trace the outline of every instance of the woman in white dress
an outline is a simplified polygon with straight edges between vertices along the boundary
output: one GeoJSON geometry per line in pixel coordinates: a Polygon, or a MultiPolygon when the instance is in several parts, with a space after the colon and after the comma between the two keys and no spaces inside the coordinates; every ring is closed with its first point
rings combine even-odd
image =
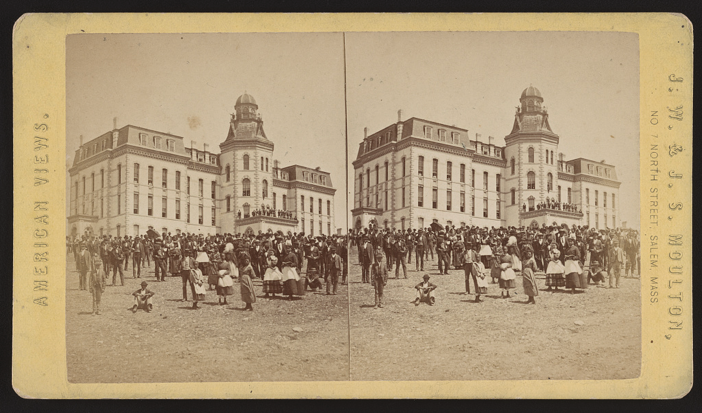
{"type": "Polygon", "coordinates": [[[550,260],[546,272],[546,286],[548,287],[548,291],[551,291],[553,286],[556,289],[560,286],[565,287],[565,279],[564,274],[565,268],[559,259],[560,253],[555,242],[552,242],[549,247],[549,256],[550,260]]]}
{"type": "Polygon", "coordinates": [[[286,248],[284,255],[281,272],[282,272],[283,290],[283,295],[287,295],[291,301],[294,295],[302,295],[298,290],[298,281],[301,279],[296,270],[297,264],[297,256],[286,248]]]}
{"type": "Polygon", "coordinates": [[[509,290],[515,288],[516,288],[515,280],[517,276],[512,268],[512,256],[509,254],[504,254],[500,259],[500,266],[501,272],[499,282],[499,287],[502,289],[501,294],[501,298],[510,298],[509,290]]]}
{"type": "Polygon", "coordinates": [[[276,293],[283,293],[282,278],[283,276],[281,271],[277,268],[278,258],[274,255],[269,258],[268,267],[265,272],[263,278],[263,291],[265,294],[265,298],[269,298],[269,294],[275,297],[276,293]]]}

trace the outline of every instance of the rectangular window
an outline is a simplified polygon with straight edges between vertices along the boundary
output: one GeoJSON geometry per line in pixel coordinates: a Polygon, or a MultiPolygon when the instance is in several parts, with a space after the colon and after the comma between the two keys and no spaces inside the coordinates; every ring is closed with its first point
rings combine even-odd
{"type": "Polygon", "coordinates": [[[438,159],[433,159],[432,164],[432,176],[433,178],[437,178],[438,176],[438,159]]]}
{"type": "Polygon", "coordinates": [[[475,171],[473,168],[471,171],[471,185],[474,189],[475,187],[475,171]]]}
{"type": "MultiPolygon", "coordinates": [[[[605,192],[603,192],[603,207],[606,208],[607,208],[607,193],[605,192]]],[[[606,223],[606,218],[605,221],[606,223]]]]}
{"type": "MultiPolygon", "coordinates": [[[[615,209],[615,195],[616,194],[612,193],[612,209],[615,209]]],[[[616,225],[615,226],[616,228],[616,225]]]]}
{"type": "Polygon", "coordinates": [[[167,169],[162,169],[162,188],[167,188],[167,181],[168,173],[167,169]]]}
{"type": "Polygon", "coordinates": [[[475,216],[475,197],[473,194],[471,197],[471,215],[474,216],[475,216]]]}
{"type": "Polygon", "coordinates": [[[439,130],[439,140],[442,141],[446,141],[446,130],[440,129],[439,130]]]}
{"type": "Polygon", "coordinates": [[[139,225],[134,225],[133,228],[134,231],[134,235],[139,235],[139,225]]]}
{"type": "Polygon", "coordinates": [[[460,181],[461,183],[465,183],[465,175],[466,165],[464,164],[460,164],[460,181]]]}
{"type": "Polygon", "coordinates": [[[174,140],[169,140],[167,141],[168,145],[168,150],[172,152],[174,152],[175,151],[174,146],[174,140]]]}
{"type": "Polygon", "coordinates": [[[599,216],[596,212],[595,217],[595,228],[598,229],[599,229],[599,216]]]}
{"type": "Polygon", "coordinates": [[[450,181],[452,180],[452,162],[448,161],[450,162],[447,162],[447,180],[450,181]]]}
{"type": "Polygon", "coordinates": [[[102,197],[100,200],[100,205],[101,209],[100,216],[102,219],[104,216],[104,200],[102,197]]]}
{"type": "Polygon", "coordinates": [[[486,218],[488,217],[488,202],[487,198],[483,198],[483,217],[486,218]]]}
{"type": "Polygon", "coordinates": [[[516,201],[516,192],[513,188],[511,191],[511,205],[515,205],[516,201]]]}
{"type": "Polygon", "coordinates": [[[389,166],[387,160],[384,164],[385,168],[385,181],[388,181],[389,177],[389,166]]]}
{"type": "Polygon", "coordinates": [[[572,203],[572,195],[571,188],[567,188],[567,201],[569,204],[572,203]]]}
{"type": "Polygon", "coordinates": [[[136,163],[134,165],[134,182],[138,184],[139,182],[139,165],[140,164],[136,163]]]}
{"type": "MultiPolygon", "coordinates": [[[[121,164],[118,164],[117,168],[118,176],[118,184],[121,184],[122,182],[122,175],[121,164]]],[[[85,185],[84,187],[84,194],[85,192],[85,185]]]]}
{"type": "Polygon", "coordinates": [[[484,172],[483,175],[483,188],[486,192],[488,189],[488,172],[484,172]]]}
{"type": "Polygon", "coordinates": [[[404,157],[403,156],[401,160],[402,168],[402,176],[406,176],[406,158],[404,157]]]}
{"type": "Polygon", "coordinates": [[[561,187],[559,184],[558,189],[557,198],[559,203],[562,202],[561,197],[561,187]]]}
{"type": "Polygon", "coordinates": [[[229,212],[231,211],[231,199],[228,195],[226,198],[226,211],[229,212]]]}
{"type": "Polygon", "coordinates": [[[181,188],[181,173],[180,171],[176,171],[175,180],[176,178],[175,184],[175,188],[176,190],[180,190],[181,188]]]}
{"type": "Polygon", "coordinates": [[[283,194],[282,197],[282,209],[285,211],[287,211],[287,199],[285,194],[283,194]]]}
{"type": "Polygon", "coordinates": [[[180,199],[176,199],[175,204],[176,211],[175,212],[175,217],[176,219],[180,219],[181,207],[181,203],[180,199]]]}
{"type": "Polygon", "coordinates": [[[433,188],[432,191],[432,207],[433,209],[437,209],[438,207],[438,190],[437,188],[433,188]]]}
{"type": "Polygon", "coordinates": [[[309,211],[310,213],[314,213],[314,200],[313,202],[314,198],[312,197],[309,198],[310,203],[310,207],[309,211]]]}
{"type": "Polygon", "coordinates": [[[162,199],[162,217],[167,217],[167,199],[168,198],[164,197],[162,199]]]}
{"type": "Polygon", "coordinates": [[[314,220],[311,219],[310,222],[310,227],[311,235],[315,236],[314,235],[314,220]]]}
{"type": "Polygon", "coordinates": [[[588,205],[590,204],[589,189],[590,188],[586,188],[586,204],[588,205]]]}
{"type": "Polygon", "coordinates": [[[423,207],[423,200],[424,196],[423,193],[424,187],[421,185],[419,185],[418,188],[418,207],[423,207]]]}
{"type": "Polygon", "coordinates": [[[148,195],[148,211],[147,211],[149,216],[153,216],[153,197],[152,195],[148,195]]]}
{"type": "Polygon", "coordinates": [[[305,231],[305,222],[304,218],[302,219],[301,220],[301,230],[303,234],[305,231]]]}
{"type": "Polygon", "coordinates": [[[204,183],[203,179],[199,179],[198,183],[199,187],[199,197],[203,197],[204,189],[204,183]]]}
{"type": "Polygon", "coordinates": [[[217,208],[213,207],[211,209],[211,224],[212,226],[216,226],[216,209],[217,208]]]}
{"type": "Polygon", "coordinates": [[[101,169],[100,173],[101,175],[101,188],[104,188],[104,169],[101,169]]]}
{"type": "Polygon", "coordinates": [[[323,224],[320,219],[319,226],[319,234],[322,235],[323,231],[323,224]]]}
{"type": "Polygon", "coordinates": [[[495,188],[498,193],[499,193],[501,189],[501,185],[500,180],[501,180],[501,176],[500,174],[496,174],[496,183],[495,188]]]}
{"type": "Polygon", "coordinates": [[[203,206],[201,205],[199,205],[198,209],[199,215],[198,222],[201,226],[203,224],[204,220],[203,206]]]}
{"type": "Polygon", "coordinates": [[[419,156],[418,159],[418,174],[419,176],[423,176],[424,172],[424,158],[423,156],[419,156]]]}
{"type": "Polygon", "coordinates": [[[500,219],[500,199],[496,200],[496,219],[500,219]]]}
{"type": "Polygon", "coordinates": [[[388,192],[389,191],[385,190],[384,200],[385,210],[388,210],[388,192]]]}
{"type": "Polygon", "coordinates": [[[462,191],[460,193],[460,200],[459,198],[460,206],[460,212],[465,212],[465,193],[466,192],[462,191]]]}
{"type": "MultiPolygon", "coordinates": [[[[121,195],[118,194],[117,197],[117,215],[121,215],[121,195]]],[[[85,210],[85,203],[84,206],[83,210],[85,210]]]]}
{"type": "Polygon", "coordinates": [[[331,235],[331,225],[328,221],[327,225],[328,235],[331,235]]]}
{"type": "Polygon", "coordinates": [[[322,215],[322,211],[323,201],[320,197],[320,199],[318,199],[318,214],[322,215]]]}
{"type": "Polygon", "coordinates": [[[300,211],[304,212],[305,205],[304,201],[305,197],[303,196],[301,196],[301,206],[300,211]]]}
{"type": "Polygon", "coordinates": [[[186,222],[189,223],[190,223],[190,217],[191,213],[190,208],[190,204],[189,201],[186,205],[186,222]]]}
{"type": "Polygon", "coordinates": [[[597,206],[598,206],[598,199],[599,191],[597,190],[595,190],[595,196],[594,205],[597,206]]]}
{"type": "Polygon", "coordinates": [[[134,206],[133,210],[134,214],[138,214],[139,212],[139,194],[138,192],[134,192],[134,206]]]}
{"type": "Polygon", "coordinates": [[[211,197],[212,199],[216,199],[216,181],[212,181],[211,184],[211,197]]]}
{"type": "Polygon", "coordinates": [[[447,198],[446,203],[448,212],[449,211],[451,211],[452,207],[452,192],[451,190],[447,190],[447,198]]]}
{"type": "Polygon", "coordinates": [[[148,169],[148,185],[153,185],[153,178],[154,168],[151,166],[149,166],[148,169]]]}
{"type": "Polygon", "coordinates": [[[190,181],[191,179],[188,175],[186,183],[186,190],[188,195],[190,195],[190,186],[191,188],[190,181]]]}
{"type": "Polygon", "coordinates": [[[405,204],[406,198],[406,194],[405,187],[402,187],[401,191],[402,193],[402,206],[403,208],[407,205],[405,204]]]}
{"type": "Polygon", "coordinates": [[[327,206],[327,215],[331,215],[331,204],[330,200],[327,200],[326,204],[327,206]]]}
{"type": "Polygon", "coordinates": [[[428,126],[424,126],[424,136],[425,138],[432,139],[432,128],[428,126]]]}

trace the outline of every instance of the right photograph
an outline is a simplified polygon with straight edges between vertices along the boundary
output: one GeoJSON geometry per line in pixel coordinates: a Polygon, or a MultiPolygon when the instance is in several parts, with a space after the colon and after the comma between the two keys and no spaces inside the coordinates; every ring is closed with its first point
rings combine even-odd
{"type": "Polygon", "coordinates": [[[466,380],[631,379],[641,373],[641,306],[639,132],[639,38],[634,32],[390,32],[345,34],[348,141],[350,345],[350,379],[357,381],[466,380]]]}

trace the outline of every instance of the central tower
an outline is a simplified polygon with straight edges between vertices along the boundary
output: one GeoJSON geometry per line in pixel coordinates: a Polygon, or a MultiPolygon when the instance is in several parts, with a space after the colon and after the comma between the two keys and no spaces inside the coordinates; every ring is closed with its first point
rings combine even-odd
{"type": "Polygon", "coordinates": [[[558,176],[558,152],[559,136],[552,131],[549,122],[547,109],[543,104],[544,100],[539,90],[531,85],[522,92],[520,99],[520,105],[516,109],[515,117],[511,133],[505,137],[505,154],[507,165],[505,188],[508,192],[506,209],[507,225],[512,226],[530,225],[530,222],[523,222],[522,213],[535,210],[538,203],[551,199],[556,200],[558,195],[556,191],[558,176]]]}
{"type": "Polygon", "coordinates": [[[226,140],[220,144],[221,153],[220,160],[222,167],[222,195],[221,204],[223,232],[243,232],[245,228],[240,231],[236,226],[237,220],[244,219],[251,216],[254,211],[265,206],[272,207],[273,163],[273,156],[274,144],[267,137],[263,128],[263,121],[261,116],[258,112],[258,105],[253,97],[245,92],[235,101],[235,113],[231,115],[229,131],[226,140]]]}

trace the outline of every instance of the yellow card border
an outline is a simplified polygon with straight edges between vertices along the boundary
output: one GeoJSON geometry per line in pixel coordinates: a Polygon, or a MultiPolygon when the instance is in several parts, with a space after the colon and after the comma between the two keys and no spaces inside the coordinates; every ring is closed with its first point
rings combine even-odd
{"type": "Polygon", "coordinates": [[[680,398],[692,387],[692,144],[693,36],[691,23],[684,15],[671,13],[619,14],[146,14],[26,14],[16,22],[13,34],[14,133],[14,240],[13,387],[20,396],[30,398],[483,398],[680,398]],[[642,283],[642,366],[640,378],[623,380],[518,380],[501,385],[495,381],[383,382],[309,382],[77,384],[67,382],[65,335],[65,75],[65,36],[76,33],[207,33],[232,32],[453,31],[593,31],[638,33],[640,46],[640,158],[642,283]]]}

